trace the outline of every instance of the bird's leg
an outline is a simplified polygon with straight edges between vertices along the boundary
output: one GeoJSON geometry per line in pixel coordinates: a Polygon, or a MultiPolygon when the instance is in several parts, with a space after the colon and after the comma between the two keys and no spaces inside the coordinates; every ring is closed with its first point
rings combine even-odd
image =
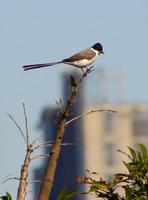
{"type": "Polygon", "coordinates": [[[88,66],[86,66],[85,69],[88,70],[91,68],[88,66]]]}
{"type": "Polygon", "coordinates": [[[85,69],[86,69],[86,73],[89,73],[91,70],[91,66],[86,66],[85,69]]]}
{"type": "Polygon", "coordinates": [[[85,73],[84,70],[81,68],[83,72],[83,76],[88,76],[86,75],[94,70],[94,68],[93,70],[94,66],[86,66],[84,67],[85,69],[85,73]]]}
{"type": "Polygon", "coordinates": [[[85,67],[81,68],[82,72],[84,77],[88,75],[86,74],[90,71],[89,68],[88,69],[86,65],[85,67]],[[84,69],[85,69],[85,70],[84,71],[84,69]]]}
{"type": "Polygon", "coordinates": [[[81,68],[83,75],[83,76],[87,76],[87,73],[89,73],[93,71],[94,69],[93,70],[94,66],[86,66],[82,68],[81,68]],[[84,70],[85,68],[85,72],[84,70]]]}
{"type": "Polygon", "coordinates": [[[81,68],[83,75],[86,73],[84,71],[83,68],[81,68]]]}

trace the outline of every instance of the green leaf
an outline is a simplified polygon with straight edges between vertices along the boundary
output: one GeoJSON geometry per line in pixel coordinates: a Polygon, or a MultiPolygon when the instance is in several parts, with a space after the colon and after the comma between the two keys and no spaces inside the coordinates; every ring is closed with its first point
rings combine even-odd
{"type": "Polygon", "coordinates": [[[145,161],[146,160],[148,156],[146,147],[142,144],[138,144],[139,147],[142,154],[143,160],[145,161]]]}
{"type": "Polygon", "coordinates": [[[58,195],[57,200],[61,200],[64,195],[65,195],[66,191],[66,187],[63,187],[59,194],[58,195]]]}
{"type": "Polygon", "coordinates": [[[8,197],[8,200],[12,200],[12,198],[10,194],[11,193],[6,192],[6,196],[8,197]]]}
{"type": "Polygon", "coordinates": [[[10,194],[11,193],[6,192],[6,195],[5,196],[1,196],[0,198],[3,200],[12,200],[12,198],[10,194]]]}
{"type": "Polygon", "coordinates": [[[143,197],[138,197],[134,200],[147,200],[143,197]]]}
{"type": "Polygon", "coordinates": [[[75,196],[77,193],[78,195],[78,191],[74,190],[69,192],[66,191],[66,187],[63,187],[59,194],[58,195],[57,200],[68,200],[75,196]]]}
{"type": "Polygon", "coordinates": [[[132,156],[132,160],[135,161],[137,156],[135,150],[130,147],[128,147],[129,150],[132,156]]]}
{"type": "Polygon", "coordinates": [[[120,200],[120,198],[118,194],[116,193],[114,194],[113,194],[107,198],[109,199],[107,200],[120,200]]]}
{"type": "Polygon", "coordinates": [[[75,196],[78,192],[79,191],[71,191],[67,193],[64,200],[68,200],[75,196]]]}
{"type": "Polygon", "coordinates": [[[143,163],[141,152],[138,152],[139,163],[142,167],[143,163]]]}
{"type": "Polygon", "coordinates": [[[132,192],[131,188],[127,185],[125,187],[124,185],[125,191],[125,200],[132,200],[133,198],[132,192]]]}
{"type": "Polygon", "coordinates": [[[90,191],[95,191],[99,189],[100,190],[106,190],[110,188],[110,185],[107,184],[106,181],[95,181],[95,182],[91,184],[90,191]]]}
{"type": "Polygon", "coordinates": [[[97,195],[99,196],[97,197],[108,198],[109,195],[105,193],[101,193],[101,192],[97,195]]]}
{"type": "Polygon", "coordinates": [[[133,171],[133,165],[132,167],[131,163],[127,163],[124,161],[123,162],[124,164],[130,173],[131,172],[133,171]]]}

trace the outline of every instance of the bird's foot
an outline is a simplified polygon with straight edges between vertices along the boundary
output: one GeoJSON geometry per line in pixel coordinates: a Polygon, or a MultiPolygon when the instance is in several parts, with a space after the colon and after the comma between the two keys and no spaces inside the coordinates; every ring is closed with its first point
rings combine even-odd
{"type": "Polygon", "coordinates": [[[86,67],[86,72],[85,70],[86,76],[89,72],[90,74],[93,70],[94,72],[94,66],[89,66],[91,67],[86,67]]]}
{"type": "Polygon", "coordinates": [[[87,73],[89,73],[93,71],[94,71],[94,66],[90,66],[89,68],[86,68],[87,73]]]}
{"type": "Polygon", "coordinates": [[[85,72],[86,73],[83,68],[81,68],[83,76],[85,76],[85,72]]]}
{"type": "Polygon", "coordinates": [[[94,66],[90,66],[90,67],[81,68],[83,75],[83,77],[86,77],[88,73],[92,72],[94,69],[93,70],[94,66]],[[84,69],[85,69],[85,70],[84,71],[84,69]]]}

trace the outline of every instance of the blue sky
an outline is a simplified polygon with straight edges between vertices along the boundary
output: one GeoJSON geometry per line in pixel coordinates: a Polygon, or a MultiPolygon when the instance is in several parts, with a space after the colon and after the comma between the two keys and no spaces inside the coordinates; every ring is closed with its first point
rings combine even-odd
{"type": "MultiPolygon", "coordinates": [[[[16,177],[19,173],[19,170],[24,154],[23,140],[15,128],[6,115],[7,112],[11,113],[20,123],[23,127],[23,121],[22,102],[25,102],[28,115],[30,134],[33,139],[39,132],[35,127],[39,119],[39,115],[44,106],[49,105],[55,105],[55,101],[61,97],[61,74],[72,67],[59,65],[49,69],[37,70],[28,72],[24,72],[21,67],[24,64],[48,62],[64,58],[97,42],[103,43],[105,54],[96,61],[96,68],[100,65],[105,67],[110,72],[115,71],[121,68],[123,79],[124,98],[126,102],[148,102],[147,84],[148,64],[148,55],[147,51],[148,45],[148,28],[147,24],[148,18],[148,0],[126,0],[122,1],[116,0],[109,1],[93,0],[78,0],[72,1],[64,0],[60,1],[56,0],[52,1],[44,0],[45,1],[29,0],[22,1],[16,0],[6,0],[0,2],[0,23],[1,27],[0,34],[0,66],[1,70],[0,77],[1,104],[0,109],[0,128],[1,132],[0,151],[1,164],[0,179],[12,172],[16,177]]],[[[17,185],[13,180],[0,186],[0,192],[9,191],[15,195],[15,188],[17,185]]]]}

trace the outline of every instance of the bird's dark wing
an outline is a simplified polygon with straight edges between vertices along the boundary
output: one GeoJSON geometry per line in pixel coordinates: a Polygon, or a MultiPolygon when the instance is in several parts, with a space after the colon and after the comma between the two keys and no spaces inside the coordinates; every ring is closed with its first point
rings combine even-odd
{"type": "Polygon", "coordinates": [[[72,62],[84,59],[90,59],[94,57],[96,55],[94,51],[93,51],[89,48],[87,49],[86,49],[76,54],[75,54],[72,56],[68,58],[63,60],[62,62],[72,62]]]}

